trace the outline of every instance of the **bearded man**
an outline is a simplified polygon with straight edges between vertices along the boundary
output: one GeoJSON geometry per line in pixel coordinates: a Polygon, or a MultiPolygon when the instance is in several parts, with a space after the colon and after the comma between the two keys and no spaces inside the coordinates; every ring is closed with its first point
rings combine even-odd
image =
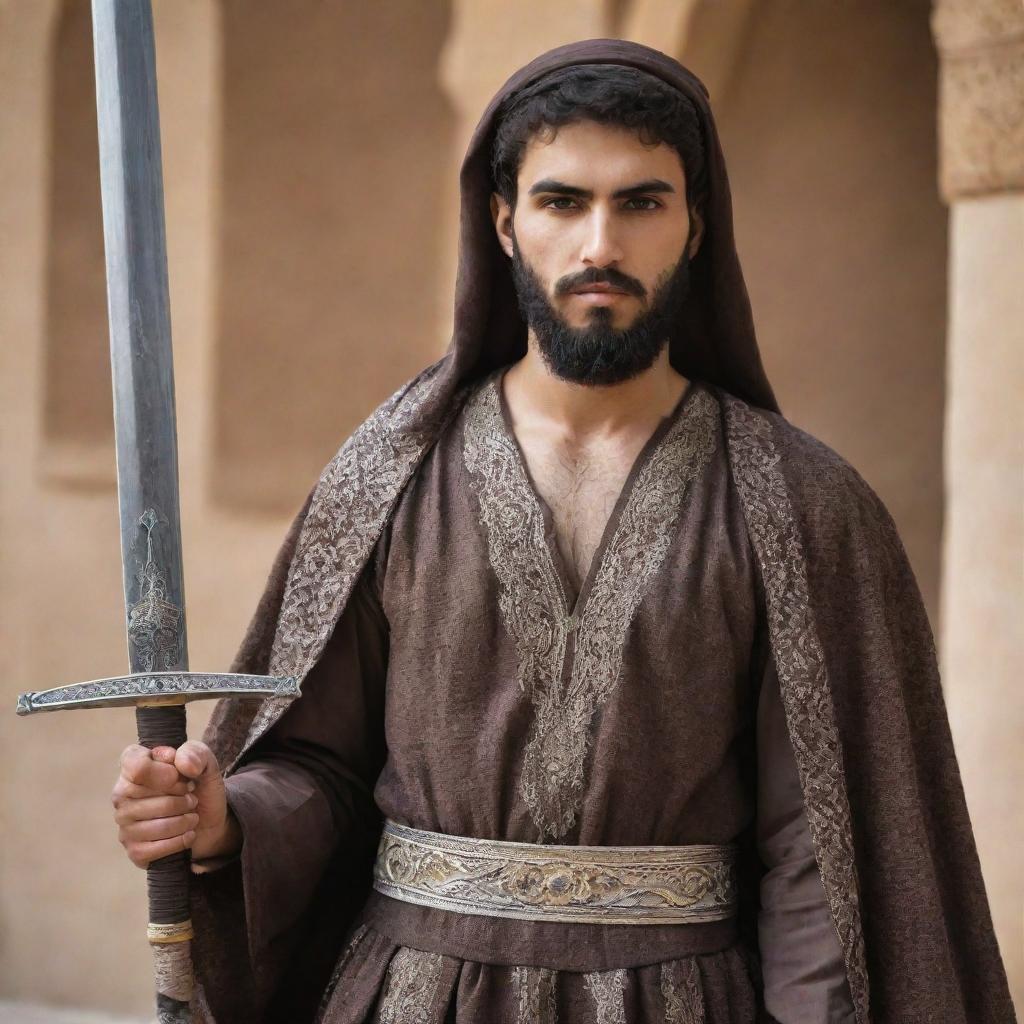
{"type": "Polygon", "coordinates": [[[537,1022],[1002,1022],[1013,1018],[952,747],[926,616],[902,547],[884,506],[848,463],[781,417],[763,371],[735,246],[725,165],[703,85],[671,58],[637,44],[594,39],[549,51],[510,78],[484,114],[463,165],[461,239],[453,342],[448,354],[386,402],[342,447],[307,500],[286,539],[234,669],[300,676],[303,694],[295,703],[223,701],[202,744],[126,751],[113,797],[122,840],[137,865],[191,847],[200,1014],[212,1021],[537,1022]]]}

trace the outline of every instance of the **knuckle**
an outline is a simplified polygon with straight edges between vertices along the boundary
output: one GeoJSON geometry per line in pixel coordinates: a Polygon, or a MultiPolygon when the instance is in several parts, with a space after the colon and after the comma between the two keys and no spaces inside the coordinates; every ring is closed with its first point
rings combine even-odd
{"type": "Polygon", "coordinates": [[[129,771],[137,770],[140,766],[150,759],[150,752],[144,747],[138,745],[134,745],[126,748],[122,751],[120,763],[123,774],[129,771]]]}
{"type": "Polygon", "coordinates": [[[123,825],[128,823],[133,820],[135,816],[132,812],[133,808],[133,803],[129,801],[122,801],[115,807],[114,820],[123,825]]]}
{"type": "Polygon", "coordinates": [[[201,740],[188,741],[188,744],[191,748],[204,762],[214,766],[218,764],[216,756],[211,747],[201,740]]]}
{"type": "Polygon", "coordinates": [[[178,749],[175,763],[178,769],[183,775],[192,778],[207,774],[212,766],[212,759],[209,749],[200,741],[191,740],[186,742],[178,749]]]}
{"type": "Polygon", "coordinates": [[[123,766],[131,760],[135,759],[144,748],[137,744],[132,744],[124,748],[120,755],[120,764],[123,766]]]}

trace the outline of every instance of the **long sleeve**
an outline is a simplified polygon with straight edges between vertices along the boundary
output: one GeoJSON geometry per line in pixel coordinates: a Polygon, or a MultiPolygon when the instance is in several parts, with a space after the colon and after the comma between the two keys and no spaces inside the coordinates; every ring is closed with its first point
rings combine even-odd
{"type": "Polygon", "coordinates": [[[388,625],[376,594],[372,569],[362,576],[318,663],[303,680],[301,696],[247,754],[243,764],[225,780],[228,804],[240,823],[243,839],[240,856],[196,862],[195,873],[232,871],[231,862],[239,859],[249,946],[254,956],[299,919],[340,842],[359,847],[373,841],[380,826],[372,792],[386,756],[383,720],[388,648],[388,625]]]}
{"type": "Polygon", "coordinates": [[[759,854],[767,869],[761,881],[758,926],[766,1010],[781,1024],[853,1024],[855,1019],[841,950],[822,885],[807,822],[797,768],[787,729],[773,657],[768,657],[757,710],[758,784],[757,837],[759,854]]]}

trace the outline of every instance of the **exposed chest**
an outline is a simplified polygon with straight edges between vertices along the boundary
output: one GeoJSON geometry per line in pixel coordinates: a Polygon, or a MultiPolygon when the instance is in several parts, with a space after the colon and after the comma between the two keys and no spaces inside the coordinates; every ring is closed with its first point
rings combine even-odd
{"type": "Polygon", "coordinates": [[[523,440],[521,447],[537,492],[551,510],[558,549],[578,591],[586,577],[607,525],[644,441],[639,437],[576,448],[550,443],[538,438],[523,440]]]}

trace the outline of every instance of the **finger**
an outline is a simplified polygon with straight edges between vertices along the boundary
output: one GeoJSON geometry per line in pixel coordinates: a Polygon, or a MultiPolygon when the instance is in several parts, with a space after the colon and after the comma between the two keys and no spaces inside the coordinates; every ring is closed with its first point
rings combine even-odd
{"type": "Polygon", "coordinates": [[[156,797],[173,796],[182,796],[195,790],[195,783],[181,779],[168,789],[158,790],[130,783],[122,777],[117,781],[112,794],[112,802],[116,808],[129,801],[156,797]]]}
{"type": "Polygon", "coordinates": [[[169,856],[180,853],[184,850],[190,848],[195,839],[195,832],[191,831],[182,835],[166,840],[145,843],[134,846],[128,851],[133,862],[142,869],[154,861],[169,856]]]}
{"type": "Polygon", "coordinates": [[[193,794],[180,796],[161,796],[123,801],[118,807],[114,817],[116,823],[122,825],[140,821],[179,816],[194,811],[199,801],[193,794]]]}
{"type": "Polygon", "coordinates": [[[202,783],[211,778],[219,777],[220,772],[215,756],[208,746],[200,741],[188,740],[178,748],[174,761],[174,765],[181,775],[202,783]]]}
{"type": "Polygon", "coordinates": [[[133,744],[124,748],[120,754],[119,765],[122,774],[124,773],[126,766],[134,768],[137,762],[149,759],[152,753],[145,747],[139,744],[133,744]]]}
{"type": "Polygon", "coordinates": [[[173,763],[175,758],[175,748],[170,746],[158,746],[151,749],[152,758],[167,763],[173,763]]]}
{"type": "Polygon", "coordinates": [[[198,815],[194,813],[129,823],[121,826],[119,836],[122,842],[135,844],[165,840],[195,830],[198,823],[198,815]]]}
{"type": "Polygon", "coordinates": [[[167,793],[179,780],[178,772],[173,765],[154,760],[146,749],[145,754],[141,754],[136,751],[122,757],[121,775],[128,782],[162,793],[167,793]]]}

